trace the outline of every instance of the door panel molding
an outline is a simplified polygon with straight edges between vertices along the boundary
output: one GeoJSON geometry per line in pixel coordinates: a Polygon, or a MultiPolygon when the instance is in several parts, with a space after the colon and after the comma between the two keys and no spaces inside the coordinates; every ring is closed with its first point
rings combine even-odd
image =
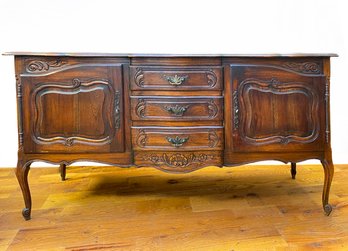
{"type": "Polygon", "coordinates": [[[228,66],[226,85],[231,85],[231,87],[226,89],[229,93],[225,98],[229,98],[230,102],[224,101],[231,106],[230,113],[224,115],[226,120],[229,116],[232,120],[226,127],[226,144],[228,148],[235,152],[259,152],[318,151],[323,150],[325,142],[325,106],[325,76],[319,75],[308,75],[306,76],[270,66],[232,64],[228,66]],[[227,135],[231,135],[230,139],[227,135]]]}
{"type": "Polygon", "coordinates": [[[309,87],[306,83],[300,82],[280,82],[275,78],[270,79],[272,80],[267,81],[256,79],[247,79],[240,83],[238,90],[241,100],[239,109],[245,110],[241,117],[241,127],[239,131],[241,139],[250,144],[256,145],[273,144],[275,143],[286,144],[293,142],[304,143],[311,143],[317,139],[319,135],[320,127],[318,112],[319,105],[318,102],[319,98],[318,94],[314,89],[309,87]],[[268,93],[275,95],[284,95],[299,94],[305,96],[310,104],[310,108],[307,112],[308,126],[312,130],[309,130],[308,136],[288,135],[277,135],[259,138],[249,137],[246,132],[252,125],[252,121],[253,109],[250,97],[250,92],[253,90],[268,93]]]}
{"type": "Polygon", "coordinates": [[[74,144],[101,145],[111,143],[112,137],[115,133],[112,118],[112,112],[109,104],[113,102],[117,105],[117,100],[113,101],[111,99],[113,93],[115,93],[109,80],[103,79],[96,79],[82,80],[78,78],[74,78],[70,83],[46,83],[40,84],[38,88],[34,89],[31,99],[36,101],[31,104],[33,105],[34,117],[32,127],[32,139],[38,144],[62,144],[66,146],[73,146],[74,144]],[[46,137],[41,136],[40,128],[42,128],[43,120],[44,114],[43,116],[44,107],[42,103],[44,96],[52,94],[65,95],[77,95],[83,92],[88,93],[97,91],[100,90],[105,94],[102,101],[102,111],[101,116],[104,123],[104,133],[101,135],[86,135],[79,132],[74,136],[54,135],[46,137]]]}

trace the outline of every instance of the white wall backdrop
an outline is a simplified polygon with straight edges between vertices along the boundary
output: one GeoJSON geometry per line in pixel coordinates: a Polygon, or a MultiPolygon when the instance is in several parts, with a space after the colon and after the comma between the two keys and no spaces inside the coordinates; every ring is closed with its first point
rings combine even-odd
{"type": "MultiPolygon", "coordinates": [[[[12,51],[65,52],[180,53],[284,53],[305,52],[309,53],[330,52],[338,53],[341,57],[332,59],[331,84],[332,143],[334,163],[348,163],[348,84],[347,80],[348,64],[348,30],[346,25],[348,21],[348,9],[345,1],[335,0],[278,0],[198,1],[181,0],[169,1],[151,1],[61,0],[57,1],[35,0],[28,1],[12,0],[0,0],[0,52],[12,51]]],[[[0,141],[0,167],[12,167],[16,166],[17,148],[16,102],[13,58],[0,56],[0,141]]],[[[306,163],[318,163],[316,160],[306,163]]]]}

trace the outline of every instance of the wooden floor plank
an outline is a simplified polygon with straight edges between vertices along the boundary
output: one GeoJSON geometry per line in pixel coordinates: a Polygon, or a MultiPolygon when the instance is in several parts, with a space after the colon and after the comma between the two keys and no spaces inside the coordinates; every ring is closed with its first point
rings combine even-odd
{"type": "Polygon", "coordinates": [[[329,217],[324,216],[321,206],[321,196],[323,181],[323,168],[319,165],[298,165],[297,180],[291,180],[289,165],[269,166],[258,166],[257,165],[220,169],[212,166],[189,174],[167,174],[151,168],[135,169],[131,168],[99,167],[67,167],[67,181],[61,182],[57,168],[34,168],[30,171],[29,180],[33,198],[32,220],[24,221],[20,213],[23,206],[23,199],[14,174],[14,168],[0,168],[0,250],[152,250],[318,250],[348,250],[348,171],[348,165],[336,165],[330,200],[335,209],[329,217]]]}

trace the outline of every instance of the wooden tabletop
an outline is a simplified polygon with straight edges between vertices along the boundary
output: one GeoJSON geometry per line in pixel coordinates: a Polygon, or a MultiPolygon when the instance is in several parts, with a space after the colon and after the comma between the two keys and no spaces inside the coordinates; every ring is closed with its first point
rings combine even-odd
{"type": "Polygon", "coordinates": [[[77,53],[71,52],[6,52],[1,55],[8,56],[58,56],[81,57],[130,57],[128,58],[137,57],[338,57],[338,54],[332,53],[296,53],[284,54],[280,53],[258,54],[154,54],[148,53],[150,54],[138,53],[111,53],[81,52],[77,53]]]}

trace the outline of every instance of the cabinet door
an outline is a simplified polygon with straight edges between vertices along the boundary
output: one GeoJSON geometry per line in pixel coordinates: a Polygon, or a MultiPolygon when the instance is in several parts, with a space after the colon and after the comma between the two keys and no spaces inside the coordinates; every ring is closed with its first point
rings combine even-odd
{"type": "Polygon", "coordinates": [[[242,65],[231,65],[230,72],[230,77],[232,81],[232,109],[231,109],[233,121],[231,126],[232,134],[232,146],[234,151],[239,152],[260,152],[301,151],[310,151],[323,150],[325,139],[325,77],[321,75],[310,75],[300,74],[274,67],[242,65]]]}
{"type": "Polygon", "coordinates": [[[124,152],[124,135],[122,78],[122,65],[94,64],[80,64],[82,65],[67,66],[59,71],[43,74],[21,74],[23,93],[24,151],[29,153],[60,152],[124,152]]]}

